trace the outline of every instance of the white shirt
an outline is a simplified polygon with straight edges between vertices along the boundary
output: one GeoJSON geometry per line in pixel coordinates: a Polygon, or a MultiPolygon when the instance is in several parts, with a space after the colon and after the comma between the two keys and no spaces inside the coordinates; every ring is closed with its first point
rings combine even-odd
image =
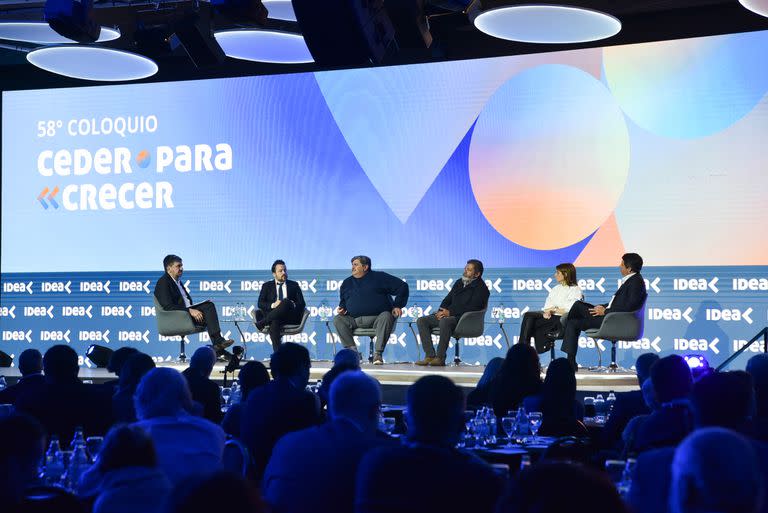
{"type": "Polygon", "coordinates": [[[583,298],[583,294],[578,285],[570,286],[559,284],[551,289],[546,299],[543,310],[547,310],[555,308],[561,308],[568,312],[575,302],[583,298]]]}
{"type": "Polygon", "coordinates": [[[276,289],[276,300],[280,297],[280,293],[278,289],[282,288],[282,298],[283,300],[287,299],[287,281],[283,282],[282,284],[278,282],[275,279],[276,289]]]}
{"type": "MultiPolygon", "coordinates": [[[[637,273],[631,272],[622,278],[620,286],[624,284],[627,280],[636,274],[637,273]]],[[[615,292],[608,304],[607,308],[610,308],[615,298],[615,292]]]]}
{"type": "Polygon", "coordinates": [[[179,290],[184,301],[186,309],[187,308],[189,308],[192,304],[188,297],[186,290],[179,280],[174,280],[176,283],[179,290]]]}

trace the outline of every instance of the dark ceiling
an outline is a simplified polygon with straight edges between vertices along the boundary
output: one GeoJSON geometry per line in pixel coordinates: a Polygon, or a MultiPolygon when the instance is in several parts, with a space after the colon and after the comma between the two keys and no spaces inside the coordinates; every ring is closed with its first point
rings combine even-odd
{"type": "MultiPolygon", "coordinates": [[[[430,49],[401,47],[399,53],[389,57],[384,64],[389,65],[521,54],[692,37],[768,29],[768,19],[748,11],[735,0],[576,0],[563,3],[585,7],[609,13],[620,19],[624,28],[619,34],[609,39],[589,44],[573,45],[549,45],[514,43],[492,38],[476,30],[466,15],[459,12],[430,17],[430,27],[433,43],[430,49]]],[[[263,64],[227,59],[224,63],[199,70],[182,51],[159,53],[151,56],[159,65],[159,73],[144,81],[151,82],[312,71],[330,68],[317,65],[279,65],[263,64]]],[[[64,78],[36,68],[26,62],[24,52],[0,47],[0,90],[6,90],[95,85],[99,83],[64,78]]],[[[122,34],[126,33],[125,22],[139,9],[156,9],[165,6],[183,7],[192,4],[194,0],[178,0],[152,4],[142,0],[140,4],[97,3],[97,19],[104,24],[121,25],[122,34]]],[[[43,3],[19,0],[0,0],[0,20],[16,20],[20,19],[41,20],[43,3]]],[[[481,0],[484,9],[511,2],[496,0],[481,0]]],[[[135,50],[124,37],[111,45],[135,50]]],[[[275,28],[291,28],[284,22],[269,22],[275,28]]],[[[548,2],[526,1],[517,3],[554,3],[548,2]]]]}

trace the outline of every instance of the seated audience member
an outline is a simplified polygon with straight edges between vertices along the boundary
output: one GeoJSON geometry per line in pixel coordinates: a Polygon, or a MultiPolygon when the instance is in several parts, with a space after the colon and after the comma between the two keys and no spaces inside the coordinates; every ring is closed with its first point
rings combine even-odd
{"type": "Polygon", "coordinates": [[[318,395],[323,406],[328,404],[329,395],[331,386],[335,379],[342,373],[349,370],[360,370],[360,361],[359,352],[346,348],[338,351],[334,357],[334,364],[323,377],[321,385],[318,391],[318,395]]]}
{"type": "Polygon", "coordinates": [[[349,371],[340,375],[333,383],[329,406],[330,420],[319,426],[287,434],[277,442],[264,475],[262,491],[265,500],[272,508],[273,513],[310,513],[321,511],[340,513],[351,513],[354,509],[354,488],[349,484],[354,482],[359,462],[368,450],[387,444],[394,445],[394,441],[378,437],[377,433],[381,402],[381,393],[379,385],[374,379],[359,371],[349,371]]]}
{"type": "Polygon", "coordinates": [[[359,466],[355,504],[355,511],[359,513],[377,512],[424,513],[437,512],[441,513],[492,512],[503,483],[489,465],[474,455],[455,448],[464,429],[464,400],[462,390],[449,379],[443,376],[433,375],[420,378],[407,390],[407,416],[408,432],[406,442],[401,446],[374,449],[366,454],[359,466]],[[416,494],[412,487],[392,486],[393,475],[399,483],[408,483],[417,486],[416,494]],[[450,490],[445,489],[446,484],[453,484],[450,490]]]}
{"type": "Polygon", "coordinates": [[[98,495],[93,508],[93,513],[132,513],[136,512],[149,513],[162,511],[165,500],[172,490],[171,483],[163,472],[157,467],[157,459],[154,443],[147,433],[137,426],[120,425],[112,429],[105,439],[95,466],[96,471],[100,477],[100,483],[97,490],[98,495]]]}
{"type": "Polygon", "coordinates": [[[19,394],[28,389],[41,386],[44,382],[43,369],[43,358],[41,353],[35,349],[27,349],[22,351],[18,358],[18,368],[21,376],[17,383],[6,388],[0,391],[0,404],[14,404],[19,394]]]}
{"type": "Polygon", "coordinates": [[[147,354],[136,352],[129,357],[127,361],[123,364],[117,390],[112,398],[112,407],[113,417],[115,422],[134,422],[137,420],[133,401],[133,397],[140,381],[145,374],[156,367],[153,359],[147,354]]]}
{"type": "Polygon", "coordinates": [[[294,343],[287,342],[280,345],[277,351],[272,354],[270,365],[274,380],[252,391],[243,409],[240,433],[242,440],[248,448],[253,460],[255,477],[259,480],[269,460],[275,443],[287,433],[307,428],[318,424],[320,420],[319,401],[315,395],[306,390],[311,364],[308,350],[304,347],[294,343]]]}
{"type": "Polygon", "coordinates": [[[577,283],[576,269],[572,263],[564,263],[556,266],[554,277],[557,283],[549,292],[541,311],[530,311],[525,313],[521,322],[519,341],[526,344],[530,344],[530,339],[534,337],[534,344],[538,353],[544,353],[550,350],[551,346],[554,342],[552,335],[562,337],[564,328],[561,322],[561,317],[567,314],[575,302],[583,299],[583,294],[577,283]]]}
{"type": "Polygon", "coordinates": [[[475,388],[467,396],[467,407],[478,407],[490,405],[490,390],[496,376],[500,370],[505,360],[503,357],[493,357],[487,364],[475,388]]]}
{"type": "Polygon", "coordinates": [[[756,408],[754,419],[755,427],[755,436],[763,440],[768,440],[768,354],[762,353],[751,357],[747,363],[746,371],[752,376],[756,408]]]}
{"type": "Polygon", "coordinates": [[[219,385],[210,379],[216,360],[216,354],[210,346],[204,346],[197,349],[191,357],[189,367],[182,372],[187,381],[192,395],[192,399],[202,406],[202,416],[215,423],[220,423],[223,417],[221,410],[221,393],[219,385]]]}
{"type": "Polygon", "coordinates": [[[490,402],[497,417],[505,416],[508,411],[519,408],[526,397],[540,393],[543,385],[541,378],[541,369],[538,355],[535,349],[528,344],[516,343],[509,349],[499,371],[490,386],[490,402]]]}
{"type": "Polygon", "coordinates": [[[121,375],[123,367],[130,357],[138,353],[138,350],[129,346],[124,346],[115,350],[110,357],[106,369],[117,376],[117,379],[107,381],[103,384],[115,387],[119,386],[119,379],[121,375]]]}
{"type": "Polygon", "coordinates": [[[422,346],[425,355],[423,359],[414,363],[420,366],[446,366],[446,355],[451,337],[461,317],[465,313],[486,309],[490,293],[482,277],[484,268],[481,260],[469,259],[465,265],[462,276],[455,281],[449,292],[441,303],[436,313],[420,317],[417,321],[417,325],[422,346]],[[432,332],[433,328],[439,328],[439,343],[436,351],[432,340],[432,332]]]}
{"type": "Polygon", "coordinates": [[[43,358],[45,381],[42,385],[30,387],[19,394],[15,404],[17,410],[30,414],[41,422],[49,435],[58,435],[62,443],[68,443],[73,438],[75,427],[82,426],[86,436],[103,435],[111,424],[111,388],[83,384],[78,378],[79,369],[77,353],[68,345],[54,345],[47,350],[43,358]]]}
{"type": "Polygon", "coordinates": [[[143,377],[136,391],[134,401],[138,421],[135,425],[145,430],[153,440],[157,454],[159,465],[174,486],[191,475],[220,468],[225,440],[225,434],[219,426],[205,419],[191,415],[192,401],[190,390],[184,377],[176,370],[169,368],[158,368],[152,370],[143,377]]]}
{"type": "Polygon", "coordinates": [[[236,438],[240,438],[240,431],[243,409],[249,395],[256,388],[266,385],[269,381],[269,374],[263,363],[256,361],[250,361],[241,367],[238,373],[238,382],[240,386],[241,393],[240,402],[230,405],[222,422],[222,427],[226,433],[236,438]]]}
{"type": "Polygon", "coordinates": [[[240,476],[226,471],[215,471],[217,472],[203,474],[187,480],[176,487],[168,501],[165,509],[166,513],[196,513],[220,511],[224,512],[261,513],[268,513],[257,488],[240,476]]]}
{"type": "Polygon", "coordinates": [[[590,468],[576,464],[563,462],[541,462],[522,471],[509,481],[508,487],[497,504],[496,513],[556,513],[588,511],[611,513],[629,513],[628,509],[623,502],[614,484],[604,475],[590,468]]]}
{"type": "Polygon", "coordinates": [[[629,448],[634,446],[634,441],[640,428],[650,414],[659,410],[660,406],[654,392],[651,379],[646,379],[643,383],[641,390],[645,404],[650,413],[646,414],[637,415],[629,420],[622,434],[622,444],[619,449],[629,448]]]}
{"type": "MultiPolygon", "coordinates": [[[[650,412],[641,390],[616,393],[616,400],[610,415],[606,421],[602,434],[601,445],[605,448],[617,448],[622,433],[631,419],[639,415],[646,415],[650,412]]],[[[656,353],[643,353],[636,360],[636,372],[638,384],[642,388],[645,381],[649,378],[651,366],[660,359],[656,353]]]]}
{"type": "MultiPolygon", "coordinates": [[[[702,378],[694,385],[691,397],[696,431],[709,427],[724,427],[745,426],[752,412],[749,385],[744,372],[736,371],[711,374],[702,378]]],[[[628,498],[633,510],[644,513],[661,513],[667,511],[671,477],[671,466],[674,454],[674,447],[669,447],[645,452],[638,456],[635,473],[628,498]]],[[[758,441],[751,441],[758,456],[760,472],[764,479],[768,479],[768,446],[758,441]]],[[[761,512],[768,513],[768,502],[764,502],[761,512]]]]}
{"type": "Polygon", "coordinates": [[[584,409],[582,403],[576,400],[576,380],[574,370],[566,358],[557,358],[548,367],[541,394],[528,397],[523,401],[523,405],[527,412],[540,411],[542,415],[542,422],[539,433],[544,436],[587,436],[587,430],[583,423],[584,409]]]}
{"type": "Polygon", "coordinates": [[[630,453],[635,453],[650,449],[676,445],[692,430],[693,424],[688,397],[692,389],[692,379],[690,369],[686,361],[680,355],[671,355],[660,359],[651,368],[651,379],[656,397],[660,405],[659,410],[650,414],[638,429],[633,446],[627,448],[630,453]]]}
{"type": "Polygon", "coordinates": [[[25,490],[37,481],[38,469],[43,459],[45,448],[45,432],[41,424],[33,418],[22,414],[13,414],[0,418],[0,476],[0,505],[0,509],[8,513],[25,511],[21,505],[25,495],[25,490]]]}
{"type": "Polygon", "coordinates": [[[747,439],[735,432],[721,428],[704,428],[696,431],[687,437],[676,449],[672,463],[669,509],[670,513],[707,513],[711,512],[732,513],[758,513],[765,502],[766,476],[760,470],[756,454],[752,445],[747,439]]]}

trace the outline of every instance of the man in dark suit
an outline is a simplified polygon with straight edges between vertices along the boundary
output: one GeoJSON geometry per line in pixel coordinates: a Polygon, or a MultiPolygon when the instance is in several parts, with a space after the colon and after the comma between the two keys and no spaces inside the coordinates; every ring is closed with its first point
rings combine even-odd
{"type": "Polygon", "coordinates": [[[625,253],[622,258],[619,268],[622,278],[621,285],[609,303],[595,306],[578,300],[572,307],[568,314],[561,350],[567,353],[569,362],[577,371],[576,355],[578,348],[578,338],[580,333],[585,330],[600,327],[606,315],[613,312],[631,312],[640,309],[645,302],[647,295],[644,279],[640,274],[643,264],[642,257],[635,253],[625,253]]]}
{"type": "Polygon", "coordinates": [[[44,377],[42,373],[43,367],[43,358],[41,353],[35,349],[26,349],[19,355],[18,362],[18,366],[21,376],[17,383],[8,387],[0,392],[0,404],[14,404],[18,396],[25,390],[40,385],[44,382],[44,377]]]}
{"type": "Polygon", "coordinates": [[[192,395],[192,399],[202,406],[202,416],[207,419],[217,424],[221,422],[223,415],[221,411],[221,392],[218,384],[211,380],[210,375],[216,362],[216,356],[210,347],[206,346],[197,349],[193,354],[190,360],[190,366],[182,372],[187,381],[192,395]]]}
{"type": "Polygon", "coordinates": [[[257,321],[256,326],[260,330],[269,325],[269,335],[275,352],[281,343],[281,328],[287,324],[300,324],[306,306],[301,288],[297,282],[287,279],[287,269],[284,260],[276,260],[270,268],[275,280],[264,283],[261,287],[256,314],[257,321]]]}
{"type": "Polygon", "coordinates": [[[270,366],[274,380],[250,392],[242,413],[240,436],[251,454],[254,466],[254,477],[259,480],[272,454],[273,448],[279,439],[287,433],[305,429],[320,423],[319,399],[315,395],[306,390],[311,364],[308,350],[303,346],[293,343],[284,343],[271,356],[270,366]]]}
{"type": "Polygon", "coordinates": [[[154,295],[164,310],[176,310],[187,311],[196,325],[206,326],[212,345],[218,356],[222,356],[226,353],[225,349],[235,342],[231,339],[224,339],[221,333],[215,305],[210,301],[206,301],[197,305],[194,304],[189,293],[182,284],[180,280],[183,273],[183,262],[179,256],[171,254],[164,257],[163,264],[166,272],[156,283],[154,295]]]}
{"type": "Polygon", "coordinates": [[[416,365],[425,366],[445,366],[446,354],[450,339],[457,325],[460,318],[465,312],[476,311],[486,308],[490,293],[482,277],[484,268],[481,261],[474,259],[469,259],[466,264],[461,278],[455,282],[450,291],[441,303],[437,312],[428,316],[421,317],[417,321],[421,342],[425,355],[424,359],[416,362],[416,365]],[[438,347],[436,352],[432,342],[431,331],[434,327],[439,327],[440,331],[438,347]]]}

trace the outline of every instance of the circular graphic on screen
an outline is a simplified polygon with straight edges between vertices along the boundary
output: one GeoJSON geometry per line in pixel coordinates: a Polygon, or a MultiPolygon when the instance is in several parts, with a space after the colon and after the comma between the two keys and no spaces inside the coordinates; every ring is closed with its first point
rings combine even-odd
{"type": "Polygon", "coordinates": [[[624,188],[629,168],[629,138],[622,112],[604,85],[589,74],[579,69],[562,65],[543,65],[525,71],[513,77],[497,90],[478,117],[472,136],[469,154],[469,176],[477,204],[490,224],[507,239],[525,247],[544,250],[563,248],[584,239],[598,228],[612,212],[624,188]]]}
{"type": "Polygon", "coordinates": [[[692,138],[711,135],[730,126],[751,111],[768,91],[768,67],[757,64],[764,61],[768,38],[765,31],[713,37],[610,47],[604,49],[604,70],[606,83],[628,117],[646,131],[669,138],[692,138]]]}
{"type": "Polygon", "coordinates": [[[151,162],[151,157],[150,153],[146,150],[141,150],[136,157],[136,161],[138,165],[142,168],[147,168],[151,162]]]}

